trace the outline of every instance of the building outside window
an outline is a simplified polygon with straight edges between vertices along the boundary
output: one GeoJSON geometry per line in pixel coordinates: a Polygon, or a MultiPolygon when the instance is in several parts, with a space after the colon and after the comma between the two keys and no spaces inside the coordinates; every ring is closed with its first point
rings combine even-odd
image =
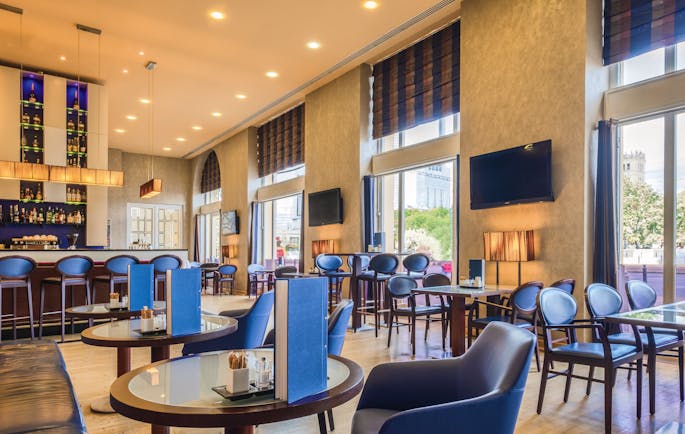
{"type": "Polygon", "coordinates": [[[282,198],[261,202],[259,208],[261,226],[259,239],[261,240],[258,256],[259,262],[269,269],[273,269],[280,266],[293,266],[299,269],[302,244],[302,193],[282,198]]]}
{"type": "Polygon", "coordinates": [[[181,247],[182,207],[178,205],[159,205],[141,204],[129,203],[127,209],[128,244],[130,248],[176,249],[181,247]]]}

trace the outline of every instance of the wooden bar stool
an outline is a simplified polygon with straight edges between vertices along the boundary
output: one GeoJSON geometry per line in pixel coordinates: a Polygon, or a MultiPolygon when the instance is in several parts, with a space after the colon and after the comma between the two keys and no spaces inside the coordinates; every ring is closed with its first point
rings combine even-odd
{"type": "Polygon", "coordinates": [[[110,258],[105,262],[104,266],[108,273],[105,275],[99,275],[93,278],[92,289],[92,302],[97,304],[96,293],[96,285],[100,283],[108,284],[110,293],[114,292],[115,285],[120,284],[128,284],[128,269],[129,265],[138,264],[140,259],[130,255],[119,255],[110,258]]]}
{"type": "MultiPolygon", "coordinates": [[[[71,306],[74,306],[74,286],[85,286],[86,290],[86,295],[85,304],[90,304],[91,300],[90,285],[87,274],[93,267],[93,262],[91,258],[85,256],[73,255],[61,259],[55,264],[55,268],[60,275],[42,279],[40,293],[39,339],[42,339],[43,323],[43,319],[44,315],[49,315],[60,314],[61,334],[61,342],[64,342],[64,336],[66,301],[66,289],[68,286],[71,290],[71,306]],[[57,311],[44,312],[44,305],[45,291],[49,288],[54,286],[61,287],[61,309],[57,311]]],[[[71,322],[73,334],[73,317],[71,322]]]]}
{"type": "Polygon", "coordinates": [[[332,312],[335,306],[340,302],[342,289],[342,283],[345,277],[351,277],[352,273],[341,270],[343,262],[339,256],[321,254],[316,257],[315,262],[316,266],[319,270],[321,275],[328,278],[329,306],[329,312],[332,312]]]}
{"type": "MultiPolygon", "coordinates": [[[[5,321],[11,321],[13,324],[13,339],[17,339],[16,327],[17,321],[28,319],[31,339],[34,339],[32,297],[31,280],[30,275],[36,267],[36,263],[32,258],[14,255],[0,258],[0,314],[2,313],[2,289],[12,289],[12,314],[0,315],[0,325],[5,321]],[[27,292],[28,310],[28,316],[24,316],[18,317],[16,300],[17,296],[17,288],[26,288],[27,292]]],[[[0,333],[0,342],[1,340],[1,331],[0,333]]]]}

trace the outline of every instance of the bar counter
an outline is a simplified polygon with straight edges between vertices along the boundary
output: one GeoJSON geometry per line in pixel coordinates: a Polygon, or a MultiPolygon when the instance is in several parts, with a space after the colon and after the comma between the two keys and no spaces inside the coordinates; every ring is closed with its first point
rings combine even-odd
{"type": "MultiPolygon", "coordinates": [[[[157,256],[166,254],[178,256],[182,261],[188,261],[188,249],[143,249],[139,250],[125,249],[88,249],[28,250],[13,250],[5,249],[0,251],[0,257],[16,255],[30,257],[38,263],[38,267],[34,270],[31,277],[34,320],[34,326],[37,334],[40,306],[40,283],[43,278],[51,276],[59,276],[53,265],[61,258],[73,255],[80,255],[90,257],[95,264],[89,275],[90,279],[98,275],[108,274],[104,267],[104,262],[111,257],[121,255],[129,255],[137,257],[141,262],[147,262],[157,256]]],[[[45,293],[45,312],[60,310],[60,290],[53,287],[45,293]]],[[[28,315],[27,291],[23,289],[17,289],[16,316],[23,316],[28,315]]],[[[12,313],[12,289],[2,290],[2,314],[12,313]]],[[[103,285],[99,285],[93,303],[103,303],[109,301],[109,288],[103,285]]],[[[86,287],[74,287],[74,305],[85,305],[86,287]]],[[[71,307],[70,291],[68,288],[66,296],[66,306],[71,307]]],[[[2,325],[5,330],[9,328],[11,334],[11,322],[6,322],[2,325]]],[[[27,324],[28,320],[17,324],[27,324]]],[[[93,289],[91,283],[91,294],[93,289]]]]}

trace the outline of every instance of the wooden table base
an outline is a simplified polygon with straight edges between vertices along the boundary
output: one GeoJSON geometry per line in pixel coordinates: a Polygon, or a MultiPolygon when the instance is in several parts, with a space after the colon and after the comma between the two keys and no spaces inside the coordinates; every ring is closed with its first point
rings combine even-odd
{"type": "Polygon", "coordinates": [[[459,356],[465,353],[465,341],[466,333],[465,320],[466,322],[465,313],[465,299],[461,297],[452,297],[451,303],[450,322],[450,343],[453,357],[459,356]]]}
{"type": "Polygon", "coordinates": [[[241,426],[237,427],[226,427],[224,431],[225,433],[226,434],[253,434],[254,432],[254,426],[241,426]]]}

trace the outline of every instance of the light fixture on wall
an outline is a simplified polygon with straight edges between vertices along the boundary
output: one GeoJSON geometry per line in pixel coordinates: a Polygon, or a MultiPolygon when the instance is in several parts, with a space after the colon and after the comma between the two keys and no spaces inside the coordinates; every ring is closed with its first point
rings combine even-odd
{"type": "Polygon", "coordinates": [[[518,262],[518,284],[521,285],[521,262],[530,261],[535,259],[534,244],[534,230],[521,230],[521,231],[487,232],[483,233],[484,241],[484,259],[487,261],[492,261],[496,262],[496,283],[499,284],[499,262],[518,262]]]}
{"type": "MultiPolygon", "coordinates": [[[[154,178],[154,144],[153,140],[154,136],[154,124],[153,119],[154,111],[153,104],[147,104],[148,116],[148,140],[150,147],[149,174],[150,180],[140,185],[140,198],[145,199],[153,197],[162,192],[162,180],[158,178],[154,178]]],[[[148,92],[147,99],[153,102],[153,97],[154,71],[158,63],[149,60],[145,65],[145,69],[147,70],[147,78],[148,92]]]]}

